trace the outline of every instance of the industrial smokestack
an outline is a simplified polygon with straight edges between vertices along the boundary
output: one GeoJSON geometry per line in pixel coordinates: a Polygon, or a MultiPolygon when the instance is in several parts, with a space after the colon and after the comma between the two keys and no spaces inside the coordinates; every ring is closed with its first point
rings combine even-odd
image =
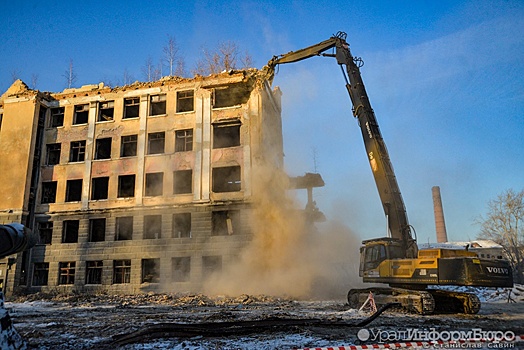
{"type": "Polygon", "coordinates": [[[432,189],[433,200],[435,221],[437,242],[442,243],[447,242],[447,234],[444,217],[442,202],[441,197],[440,190],[439,186],[433,186],[432,189]]]}

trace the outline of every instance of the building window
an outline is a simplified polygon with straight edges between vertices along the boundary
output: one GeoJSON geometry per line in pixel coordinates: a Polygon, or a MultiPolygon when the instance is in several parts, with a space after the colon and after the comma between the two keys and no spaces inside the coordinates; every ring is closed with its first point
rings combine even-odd
{"type": "Polygon", "coordinates": [[[114,260],[113,263],[113,283],[115,284],[119,284],[130,283],[131,267],[131,260],[114,260]]]}
{"type": "Polygon", "coordinates": [[[150,96],[150,116],[161,115],[166,114],[166,95],[164,94],[162,95],[156,95],[150,96]]]}
{"type": "Polygon", "coordinates": [[[202,274],[203,278],[207,278],[216,273],[220,273],[222,269],[222,257],[220,256],[203,256],[202,259],[202,274]]]}
{"type": "Polygon", "coordinates": [[[42,193],[41,202],[42,204],[51,203],[55,203],[56,199],[57,182],[55,181],[52,181],[48,182],[42,182],[42,193]]]}
{"type": "Polygon", "coordinates": [[[156,258],[157,259],[142,259],[142,276],[141,283],[158,283],[160,275],[160,259],[156,258]]]}
{"type": "Polygon", "coordinates": [[[188,129],[186,130],[177,130],[175,133],[175,152],[179,152],[192,151],[193,147],[193,131],[192,129],[188,129]]]}
{"type": "Polygon", "coordinates": [[[172,260],[172,272],[173,270],[172,279],[173,282],[185,282],[190,280],[190,267],[191,257],[173,257],[172,260]]]}
{"type": "Polygon", "coordinates": [[[55,165],[60,163],[61,145],[60,143],[56,143],[52,144],[47,144],[46,147],[46,165],[55,165]]]}
{"type": "Polygon", "coordinates": [[[122,136],[121,141],[121,157],[125,157],[136,156],[137,154],[137,135],[130,135],[126,136],[122,136]]]}
{"type": "Polygon", "coordinates": [[[177,213],[173,215],[173,238],[191,238],[191,213],[177,213]]]}
{"type": "Polygon", "coordinates": [[[194,90],[190,90],[186,91],[181,91],[177,92],[177,107],[176,111],[177,113],[184,112],[189,112],[194,110],[194,90]]]}
{"type": "Polygon", "coordinates": [[[146,239],[157,239],[161,238],[162,222],[162,215],[147,215],[145,216],[144,217],[144,221],[143,238],[146,239]]]}
{"type": "Polygon", "coordinates": [[[47,244],[45,245],[51,244],[52,240],[53,226],[53,222],[51,221],[48,221],[44,222],[38,222],[37,225],[40,240],[39,244],[47,244]]]}
{"type": "Polygon", "coordinates": [[[119,198],[130,197],[134,197],[135,193],[135,175],[122,175],[118,177],[118,196],[119,198]]]}
{"type": "Polygon", "coordinates": [[[101,138],[96,140],[95,155],[94,159],[110,159],[111,157],[111,152],[112,138],[101,138]]]}
{"type": "Polygon", "coordinates": [[[101,122],[102,121],[110,121],[114,119],[114,101],[107,101],[103,102],[99,102],[99,111],[97,121],[101,122]]]}
{"type": "Polygon", "coordinates": [[[232,147],[240,146],[240,124],[230,125],[232,124],[213,124],[213,149],[232,147]]]}
{"type": "Polygon", "coordinates": [[[108,197],[108,191],[109,177],[100,177],[96,178],[92,178],[91,200],[100,200],[107,199],[108,197]]]}
{"type": "Polygon", "coordinates": [[[84,140],[80,141],[74,141],[70,143],[70,162],[80,162],[85,160],[85,154],[86,142],[87,141],[84,140]]]}
{"type": "Polygon", "coordinates": [[[250,96],[251,91],[249,87],[245,84],[231,84],[227,86],[214,88],[212,97],[213,99],[213,108],[221,108],[226,107],[237,106],[247,102],[250,96]]]}
{"type": "Polygon", "coordinates": [[[128,98],[124,99],[124,112],[123,119],[136,118],[140,117],[139,116],[139,112],[140,98],[138,97],[134,97],[132,98],[128,98]]]}
{"type": "Polygon", "coordinates": [[[240,218],[239,211],[235,210],[229,210],[225,211],[212,211],[212,230],[211,234],[217,236],[223,236],[227,235],[238,234],[240,229],[240,218]]]}
{"type": "Polygon", "coordinates": [[[85,283],[88,284],[102,284],[102,283],[103,261],[86,261],[86,278],[85,283]]]}
{"type": "Polygon", "coordinates": [[[213,168],[212,175],[213,179],[212,182],[212,186],[213,192],[232,192],[241,190],[241,170],[240,166],[232,166],[228,167],[221,167],[213,168]]]}
{"type": "Polygon", "coordinates": [[[33,268],[33,274],[32,285],[35,286],[44,286],[48,284],[49,263],[45,262],[46,263],[42,262],[43,263],[34,263],[33,268]]]}
{"type": "Polygon", "coordinates": [[[133,218],[134,217],[131,216],[127,217],[117,217],[116,220],[116,224],[115,241],[126,240],[130,240],[132,239],[133,231],[133,218]]]}
{"type": "Polygon", "coordinates": [[[75,180],[67,180],[66,187],[66,196],[65,201],[68,202],[81,201],[82,195],[82,188],[83,180],[79,179],[75,180]]]}
{"type": "Polygon", "coordinates": [[[74,284],[75,272],[76,268],[76,263],[74,262],[60,262],[59,265],[59,279],[58,284],[63,285],[67,285],[74,284]]]}
{"type": "Polygon", "coordinates": [[[90,219],[89,222],[89,234],[88,241],[91,242],[98,242],[105,241],[106,222],[106,218],[100,218],[96,219],[90,219]]]}
{"type": "Polygon", "coordinates": [[[74,108],[74,112],[73,125],[82,124],[86,124],[88,121],[89,107],[88,103],[83,105],[75,105],[74,108]]]}
{"type": "Polygon", "coordinates": [[[148,173],[150,174],[146,174],[145,183],[145,196],[162,196],[163,192],[163,173],[148,173]]]}
{"type": "Polygon", "coordinates": [[[51,108],[51,117],[49,125],[51,127],[58,127],[63,126],[64,118],[64,107],[59,107],[57,108],[51,108]]]}
{"type": "Polygon", "coordinates": [[[192,170],[191,169],[187,170],[182,170],[174,171],[173,192],[175,194],[185,194],[192,193],[192,170]]]}
{"type": "Polygon", "coordinates": [[[155,133],[149,133],[148,136],[148,154],[159,154],[164,153],[165,139],[165,133],[163,132],[157,132],[155,133]]]}
{"type": "Polygon", "coordinates": [[[78,241],[79,224],[79,220],[65,220],[63,222],[62,243],[77,243],[78,241]]]}

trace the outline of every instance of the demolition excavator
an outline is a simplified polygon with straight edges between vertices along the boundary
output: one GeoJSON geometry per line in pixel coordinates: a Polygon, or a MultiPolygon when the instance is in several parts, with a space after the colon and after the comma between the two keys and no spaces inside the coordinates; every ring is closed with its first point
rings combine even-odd
{"type": "Polygon", "coordinates": [[[434,286],[513,287],[512,269],[508,261],[481,259],[477,254],[466,249],[429,249],[419,250],[416,241],[415,231],[409,223],[404,203],[390,159],[360,73],[363,62],[361,58],[352,56],[346,38],[346,33],[340,32],[327,40],[306,48],[273,57],[264,68],[269,82],[273,80],[276,66],[283,64],[295,62],[316,56],[330,57],[335,58],[342,71],[352,104],[352,113],[358,122],[364,141],[365,149],[371,168],[388,225],[388,237],[365,240],[360,248],[360,261],[359,274],[363,282],[389,284],[389,287],[376,287],[350,290],[348,294],[348,302],[351,307],[357,308],[365,302],[372,292],[376,306],[392,303],[401,305],[405,310],[421,314],[430,314],[436,312],[444,312],[476,314],[480,308],[479,298],[474,293],[456,292],[449,288],[439,289],[434,286]]]}

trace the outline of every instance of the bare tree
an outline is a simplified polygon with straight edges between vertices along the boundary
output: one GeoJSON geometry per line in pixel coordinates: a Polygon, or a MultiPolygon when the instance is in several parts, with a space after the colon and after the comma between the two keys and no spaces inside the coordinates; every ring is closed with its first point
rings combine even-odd
{"type": "Polygon", "coordinates": [[[156,66],[154,65],[153,60],[151,56],[149,56],[144,65],[142,68],[142,71],[146,80],[146,81],[151,82],[160,79],[161,75],[161,63],[160,63],[156,66]]]}
{"type": "Polygon", "coordinates": [[[133,83],[134,78],[129,72],[126,67],[123,73],[122,79],[123,81],[123,85],[128,85],[133,83]]]}
{"type": "Polygon", "coordinates": [[[38,74],[33,73],[31,77],[31,89],[35,90],[38,82],[39,77],[38,74]]]}
{"type": "Polygon", "coordinates": [[[519,192],[510,189],[499,195],[496,199],[488,201],[488,212],[486,217],[480,217],[476,222],[481,225],[481,231],[478,238],[490,239],[501,245],[514,269],[514,273],[515,281],[519,283],[524,282],[524,226],[521,225],[524,218],[524,189],[519,192]]]}
{"type": "Polygon", "coordinates": [[[183,71],[184,62],[182,58],[179,54],[179,48],[177,44],[174,36],[168,36],[168,41],[166,45],[163,49],[164,55],[162,61],[169,70],[169,76],[178,75],[177,72],[183,71]]]}
{"type": "Polygon", "coordinates": [[[175,75],[181,77],[182,77],[186,76],[185,61],[181,58],[180,57],[177,61],[176,68],[174,72],[175,75]]]}
{"type": "Polygon", "coordinates": [[[195,68],[192,72],[194,74],[206,75],[219,73],[223,71],[228,71],[233,69],[244,68],[253,63],[251,57],[246,51],[245,57],[239,58],[239,50],[237,44],[228,40],[227,42],[219,43],[217,49],[210,51],[204,48],[203,51],[204,57],[198,61],[195,68]],[[242,67],[238,64],[242,64],[242,67]]]}
{"type": "Polygon", "coordinates": [[[68,69],[67,68],[62,76],[66,79],[66,84],[67,88],[70,88],[76,83],[77,77],[74,71],[73,61],[74,60],[70,59],[68,69]]]}
{"type": "Polygon", "coordinates": [[[21,74],[19,70],[17,69],[13,69],[11,72],[11,78],[13,84],[17,79],[19,79],[21,74]]]}

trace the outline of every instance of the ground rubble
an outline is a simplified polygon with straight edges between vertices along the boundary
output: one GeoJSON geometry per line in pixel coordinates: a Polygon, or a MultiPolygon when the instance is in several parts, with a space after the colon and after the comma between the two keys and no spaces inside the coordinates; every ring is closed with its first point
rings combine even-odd
{"type": "MultiPolygon", "coordinates": [[[[9,298],[6,306],[17,330],[26,341],[29,349],[195,349],[286,349],[361,344],[356,335],[361,328],[356,324],[370,315],[350,308],[344,300],[296,300],[292,298],[261,295],[220,296],[213,297],[200,294],[159,294],[151,293],[130,296],[102,294],[43,295],[39,294],[9,298]],[[199,325],[208,324],[212,331],[202,331],[199,325]],[[219,325],[233,326],[223,331],[216,331],[219,325]],[[177,327],[190,331],[182,334],[177,327]],[[127,336],[129,341],[119,341],[127,336]],[[259,328],[248,329],[248,325],[259,328]],[[274,320],[280,322],[275,326],[274,320]]],[[[410,327],[421,327],[442,330],[458,329],[465,330],[473,328],[510,330],[516,334],[524,334],[524,303],[507,303],[500,300],[484,303],[478,315],[436,315],[420,316],[387,311],[365,328],[392,330],[410,327]]]]}

